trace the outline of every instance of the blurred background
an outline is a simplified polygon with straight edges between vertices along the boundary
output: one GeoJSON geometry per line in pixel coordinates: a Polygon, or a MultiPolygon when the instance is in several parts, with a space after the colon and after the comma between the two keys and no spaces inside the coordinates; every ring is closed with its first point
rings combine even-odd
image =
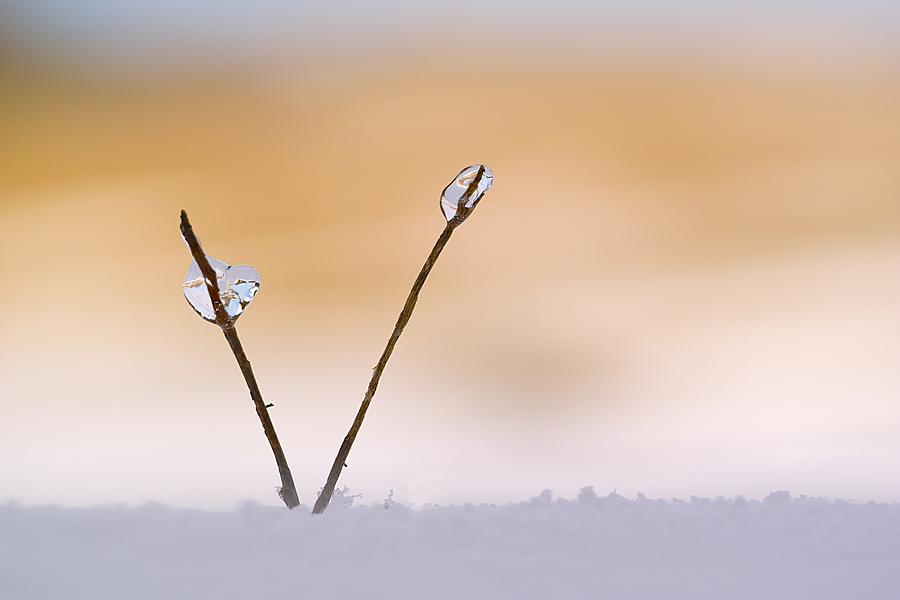
{"type": "Polygon", "coordinates": [[[227,509],[246,498],[277,505],[278,472],[236,364],[220,331],[190,310],[180,288],[191,258],[178,230],[179,210],[186,209],[208,254],[233,264],[250,263],[260,271],[263,286],[238,325],[305,504],[313,504],[419,267],[445,224],[437,203],[442,189],[462,167],[480,161],[494,170],[495,185],[440,257],[390,363],[340,481],[367,504],[388,496],[407,503],[507,502],[528,499],[547,487],[568,498],[587,485],[625,495],[762,497],[772,492],[900,502],[900,132],[900,7],[889,1],[760,2],[679,0],[516,2],[286,2],[279,0],[0,0],[0,258],[5,282],[0,315],[0,500],[69,505],[157,501],[179,506],[227,509]]]}

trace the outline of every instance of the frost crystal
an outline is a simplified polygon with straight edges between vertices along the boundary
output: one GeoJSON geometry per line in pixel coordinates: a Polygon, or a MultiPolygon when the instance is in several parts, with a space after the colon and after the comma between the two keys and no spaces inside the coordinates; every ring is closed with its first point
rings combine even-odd
{"type": "Polygon", "coordinates": [[[352,507],[356,498],[361,498],[363,494],[350,494],[349,488],[345,486],[344,488],[334,490],[331,501],[331,505],[340,508],[348,509],[352,507]]]}

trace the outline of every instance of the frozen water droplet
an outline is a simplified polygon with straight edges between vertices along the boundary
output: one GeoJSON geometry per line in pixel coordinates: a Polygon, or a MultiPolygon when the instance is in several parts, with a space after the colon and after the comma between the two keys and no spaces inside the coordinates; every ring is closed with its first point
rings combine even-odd
{"type": "Polygon", "coordinates": [[[468,216],[482,197],[492,185],[493,179],[493,172],[487,167],[480,164],[466,166],[443,191],[441,197],[441,208],[448,222],[458,215],[463,221],[468,216]]]}
{"type": "MultiPolygon", "coordinates": [[[[207,255],[207,260],[216,273],[220,297],[226,312],[233,322],[239,316],[256,295],[260,284],[259,272],[250,265],[231,265],[207,255]]],[[[192,261],[183,283],[183,292],[190,305],[205,320],[215,323],[216,318],[205,279],[196,260],[192,261]]]]}

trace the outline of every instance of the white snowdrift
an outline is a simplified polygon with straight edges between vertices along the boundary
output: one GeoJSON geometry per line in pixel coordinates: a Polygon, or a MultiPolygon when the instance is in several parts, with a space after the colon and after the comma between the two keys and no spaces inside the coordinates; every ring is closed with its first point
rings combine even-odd
{"type": "Polygon", "coordinates": [[[157,506],[76,508],[0,506],[0,598],[8,600],[45,599],[87,600],[313,598],[408,599],[589,598],[632,599],[900,599],[900,505],[863,504],[774,493],[761,502],[738,499],[628,500],[614,493],[602,498],[586,487],[576,500],[553,500],[549,491],[525,503],[503,506],[427,506],[416,511],[398,504],[342,508],[333,504],[326,514],[313,518],[304,507],[295,511],[249,504],[232,512],[182,510],[157,506]]]}

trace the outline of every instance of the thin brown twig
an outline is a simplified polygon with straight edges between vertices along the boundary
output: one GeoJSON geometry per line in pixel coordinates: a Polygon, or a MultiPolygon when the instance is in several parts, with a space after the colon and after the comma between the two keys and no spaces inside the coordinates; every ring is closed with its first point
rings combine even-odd
{"type": "Polygon", "coordinates": [[[367,410],[376,391],[380,378],[398,340],[409,320],[415,307],[420,292],[428,275],[457,225],[452,220],[447,225],[438,239],[414,283],[382,355],[375,368],[364,398],[354,421],[342,444],[329,474],[327,481],[314,506],[313,514],[318,514],[324,511],[331,500],[334,490],[351,448],[361,426],[367,410]]]}
{"type": "Polygon", "coordinates": [[[466,220],[473,210],[479,198],[469,207],[468,202],[476,192],[485,173],[485,168],[482,164],[462,196],[458,199],[455,215],[448,221],[416,279],[408,296],[394,329],[374,370],[364,398],[352,425],[344,439],[331,469],[326,483],[318,497],[313,509],[313,514],[320,514],[326,509],[333,495],[336,484],[344,467],[352,445],[356,438],[383,372],[397,342],[409,320],[415,307],[420,292],[428,275],[456,227],[466,220]]]}
{"type": "Polygon", "coordinates": [[[221,301],[215,270],[210,265],[199,241],[194,233],[186,212],[181,211],[181,232],[191,251],[193,258],[197,263],[205,280],[216,318],[216,323],[222,330],[235,356],[245,380],[267,438],[274,453],[282,484],[278,494],[290,510],[300,504],[293,479],[284,454],[251,367],[239,339],[233,320],[227,313],[221,301]]]}

